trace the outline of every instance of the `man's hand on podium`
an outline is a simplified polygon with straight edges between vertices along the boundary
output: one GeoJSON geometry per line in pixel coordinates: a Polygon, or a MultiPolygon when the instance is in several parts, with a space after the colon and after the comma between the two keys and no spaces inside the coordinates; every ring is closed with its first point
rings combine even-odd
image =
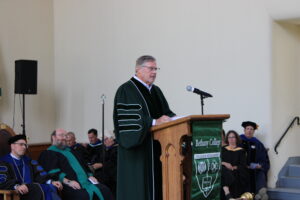
{"type": "Polygon", "coordinates": [[[165,115],[162,116],[156,120],[155,126],[156,125],[158,125],[171,121],[171,118],[165,115]]]}

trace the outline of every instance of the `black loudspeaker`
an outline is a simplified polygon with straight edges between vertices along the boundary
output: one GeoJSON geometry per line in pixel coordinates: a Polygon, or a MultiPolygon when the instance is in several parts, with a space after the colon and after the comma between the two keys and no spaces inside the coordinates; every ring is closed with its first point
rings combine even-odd
{"type": "Polygon", "coordinates": [[[16,60],[15,63],[15,94],[37,94],[37,61],[35,60],[16,60]]]}

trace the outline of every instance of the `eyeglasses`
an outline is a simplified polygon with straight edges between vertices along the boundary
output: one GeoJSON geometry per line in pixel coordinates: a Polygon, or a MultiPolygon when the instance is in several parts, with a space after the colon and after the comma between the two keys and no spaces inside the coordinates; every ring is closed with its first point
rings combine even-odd
{"type": "Polygon", "coordinates": [[[68,136],[65,134],[56,134],[56,136],[61,137],[67,138],[66,137],[68,136]]]}
{"type": "Polygon", "coordinates": [[[231,138],[237,138],[235,136],[231,136],[227,138],[231,139],[229,138],[233,139],[231,138]]]}
{"type": "Polygon", "coordinates": [[[161,69],[159,68],[155,67],[143,66],[149,69],[151,71],[159,71],[161,69]]]}
{"type": "Polygon", "coordinates": [[[21,146],[23,146],[27,148],[29,146],[25,143],[14,143],[12,144],[17,144],[21,146]]]}

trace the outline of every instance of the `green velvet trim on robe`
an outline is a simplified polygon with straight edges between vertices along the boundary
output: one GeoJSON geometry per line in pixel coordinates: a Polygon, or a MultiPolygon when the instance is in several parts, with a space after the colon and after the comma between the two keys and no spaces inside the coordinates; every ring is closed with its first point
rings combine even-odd
{"type": "Polygon", "coordinates": [[[50,174],[60,172],[61,170],[57,168],[58,169],[53,169],[48,172],[50,174]]]}
{"type": "Polygon", "coordinates": [[[114,100],[114,111],[113,115],[116,138],[119,144],[118,149],[117,197],[117,200],[151,200],[155,199],[155,180],[157,180],[160,173],[154,167],[153,156],[153,139],[149,129],[151,128],[154,117],[150,116],[152,111],[157,115],[161,114],[158,118],[162,115],[166,115],[170,117],[175,115],[170,109],[166,100],[161,90],[156,85],[152,85],[152,94],[156,94],[158,105],[154,106],[148,106],[146,97],[134,82],[131,80],[119,87],[114,100]]]}
{"type": "Polygon", "coordinates": [[[70,165],[72,168],[76,173],[78,181],[82,187],[83,188],[88,192],[90,199],[91,200],[93,199],[93,193],[94,193],[101,199],[99,200],[104,200],[103,196],[99,189],[93,184],[88,180],[88,178],[87,174],[81,166],[80,164],[74,155],[71,153],[70,148],[66,148],[63,150],[60,149],[53,145],[49,147],[48,150],[51,150],[60,153],[66,157],[70,164],[70,165]]]}

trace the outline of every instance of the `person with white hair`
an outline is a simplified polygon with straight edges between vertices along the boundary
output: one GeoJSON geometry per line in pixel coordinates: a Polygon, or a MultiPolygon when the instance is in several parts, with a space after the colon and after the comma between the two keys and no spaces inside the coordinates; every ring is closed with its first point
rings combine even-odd
{"type": "Polygon", "coordinates": [[[96,199],[103,200],[112,200],[114,199],[108,187],[100,183],[92,174],[85,162],[78,157],[76,155],[66,144],[66,138],[67,132],[63,129],[56,129],[51,136],[52,141],[52,145],[46,150],[42,152],[39,158],[39,161],[44,168],[50,173],[57,173],[59,180],[63,183],[62,198],[68,200],[80,200],[87,199],[92,200],[96,199]]]}
{"type": "Polygon", "coordinates": [[[100,173],[100,182],[102,182],[110,188],[114,196],[116,196],[116,189],[117,169],[117,163],[118,149],[118,145],[113,135],[108,137],[105,137],[104,142],[105,151],[104,156],[103,167],[103,171],[101,175],[100,173]]]}
{"type": "Polygon", "coordinates": [[[68,132],[66,136],[66,140],[67,144],[73,151],[77,153],[79,157],[87,163],[89,163],[90,162],[89,155],[86,148],[82,145],[81,144],[76,142],[76,137],[74,133],[75,132],[68,132]]]}
{"type": "Polygon", "coordinates": [[[116,93],[114,103],[114,111],[113,115],[116,138],[119,144],[118,153],[117,200],[127,200],[131,199],[138,200],[158,200],[162,199],[162,172],[160,159],[161,149],[160,144],[154,140],[150,130],[152,126],[171,121],[175,114],[170,109],[167,101],[160,88],[154,84],[159,68],[157,66],[156,60],[153,56],[145,55],[137,59],[135,67],[135,75],[128,81],[120,86],[116,93]]]}

